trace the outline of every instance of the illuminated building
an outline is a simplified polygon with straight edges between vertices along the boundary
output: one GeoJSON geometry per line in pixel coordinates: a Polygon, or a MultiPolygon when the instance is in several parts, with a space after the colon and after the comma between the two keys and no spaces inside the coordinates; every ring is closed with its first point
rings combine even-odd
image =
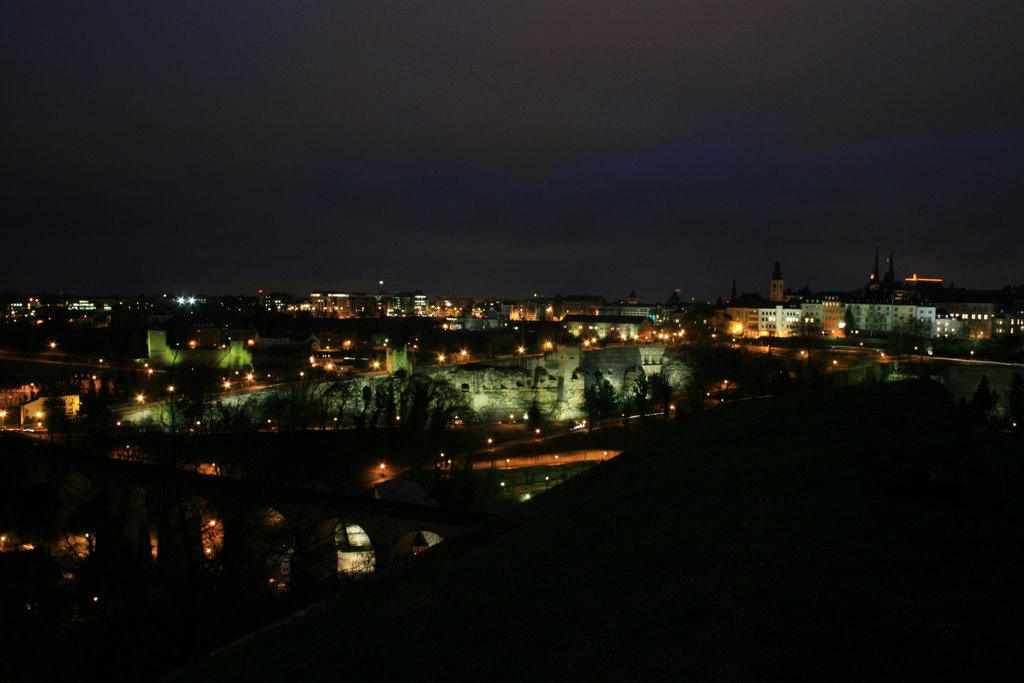
{"type": "Polygon", "coordinates": [[[378,315],[380,310],[377,297],[361,292],[312,292],[310,296],[310,309],[312,314],[317,317],[332,317],[339,318],[362,317],[374,317],[378,315]]]}
{"type": "Polygon", "coordinates": [[[653,324],[649,318],[638,316],[605,316],[583,315],[567,315],[562,320],[562,328],[571,335],[586,339],[592,338],[603,339],[607,337],[620,340],[645,340],[650,338],[654,330],[653,324]]]}

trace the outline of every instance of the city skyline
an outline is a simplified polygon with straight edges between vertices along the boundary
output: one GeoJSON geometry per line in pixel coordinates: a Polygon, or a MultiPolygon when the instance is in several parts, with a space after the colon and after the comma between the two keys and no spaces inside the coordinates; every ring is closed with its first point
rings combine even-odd
{"type": "MultiPolygon", "coordinates": [[[[600,296],[608,301],[624,300],[633,294],[639,301],[661,303],[674,294],[684,303],[713,303],[719,298],[728,302],[733,286],[739,294],[764,294],[766,299],[773,273],[759,279],[752,273],[734,273],[722,280],[720,289],[709,297],[697,297],[685,286],[673,288],[669,291],[655,294],[638,293],[636,287],[614,292],[602,291],[585,283],[575,288],[566,283],[552,292],[519,287],[517,291],[496,293],[492,291],[483,293],[450,288],[446,291],[433,291],[406,279],[387,281],[348,282],[352,286],[326,286],[331,282],[300,288],[286,284],[280,288],[260,288],[249,291],[227,290],[206,290],[178,286],[161,290],[133,292],[124,288],[105,291],[78,290],[62,287],[52,287],[33,290],[11,289],[7,294],[45,294],[51,296],[133,297],[137,295],[152,298],[176,298],[181,304],[198,296],[219,296],[260,297],[266,294],[283,294],[299,299],[307,298],[311,292],[345,292],[363,294],[378,294],[423,293],[431,299],[457,298],[481,301],[507,299],[551,298],[584,294],[600,296]]],[[[948,277],[936,277],[939,273],[904,271],[895,266],[894,275],[896,282],[911,286],[921,282],[976,291],[996,291],[1022,286],[1019,280],[986,287],[948,277]]],[[[782,264],[786,272],[786,291],[835,292],[853,292],[862,289],[871,276],[871,267],[866,267],[860,280],[848,286],[832,282],[815,286],[799,279],[800,267],[789,267],[776,258],[775,265],[782,264]],[[798,272],[797,278],[790,278],[787,273],[798,272]]],[[[893,249],[879,257],[881,245],[875,244],[875,257],[883,271],[889,269],[889,257],[895,261],[893,249]]],[[[768,273],[770,268],[761,269],[768,273]]]]}

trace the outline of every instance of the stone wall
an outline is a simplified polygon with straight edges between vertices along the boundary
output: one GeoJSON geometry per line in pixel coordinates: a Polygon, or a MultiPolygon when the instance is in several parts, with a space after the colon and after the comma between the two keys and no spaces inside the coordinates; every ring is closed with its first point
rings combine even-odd
{"type": "Polygon", "coordinates": [[[241,340],[234,340],[224,349],[173,349],[167,346],[165,330],[149,330],[147,334],[148,360],[151,364],[161,367],[192,365],[215,367],[225,369],[243,369],[252,366],[252,357],[250,351],[241,340]]]}
{"type": "Polygon", "coordinates": [[[416,367],[413,372],[447,379],[455,388],[468,392],[472,406],[483,421],[507,419],[510,414],[519,420],[535,401],[546,419],[561,420],[574,419],[582,416],[584,377],[580,369],[580,347],[575,345],[559,345],[556,349],[546,352],[542,355],[493,360],[488,362],[436,367],[416,367]]]}
{"type": "Polygon", "coordinates": [[[626,373],[636,367],[641,367],[648,377],[658,374],[667,360],[664,346],[656,345],[628,345],[610,347],[588,351],[583,354],[582,370],[586,376],[587,386],[596,381],[598,371],[602,379],[607,379],[617,390],[621,390],[626,373]]]}
{"type": "Polygon", "coordinates": [[[546,419],[555,420],[580,419],[584,417],[584,390],[597,380],[598,373],[620,391],[627,371],[640,366],[648,376],[660,373],[668,361],[663,346],[638,345],[618,346],[584,351],[579,344],[561,344],[542,355],[494,360],[463,365],[416,367],[414,372],[443,378],[469,394],[472,406],[483,421],[506,419],[511,413],[519,420],[535,400],[546,419]]]}

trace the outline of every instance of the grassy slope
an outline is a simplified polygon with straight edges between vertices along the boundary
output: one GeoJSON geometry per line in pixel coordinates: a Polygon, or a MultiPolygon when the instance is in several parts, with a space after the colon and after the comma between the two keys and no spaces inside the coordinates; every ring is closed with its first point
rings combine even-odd
{"type": "Polygon", "coordinates": [[[616,461],[486,526],[472,537],[419,557],[411,571],[344,590],[325,610],[191,666],[182,678],[237,680],[645,680],[674,678],[824,680],[935,678],[955,673],[974,678],[1019,674],[1024,667],[1015,653],[1024,626],[1023,449],[1001,437],[972,434],[953,416],[941,392],[917,385],[887,385],[732,404],[677,432],[650,439],[642,455],[616,461]],[[920,496],[907,482],[919,466],[951,466],[962,481],[958,498],[920,496]]]}

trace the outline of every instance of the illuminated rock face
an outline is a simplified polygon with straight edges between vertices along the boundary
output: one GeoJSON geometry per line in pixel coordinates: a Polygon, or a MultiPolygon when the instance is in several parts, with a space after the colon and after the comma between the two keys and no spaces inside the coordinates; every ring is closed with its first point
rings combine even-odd
{"type": "Polygon", "coordinates": [[[487,421],[506,419],[512,414],[517,421],[523,419],[524,414],[535,401],[545,418],[557,420],[571,419],[581,417],[585,377],[580,369],[581,357],[580,347],[575,345],[561,345],[541,355],[445,367],[417,367],[416,372],[446,379],[456,388],[467,392],[472,406],[480,418],[487,421]]]}
{"type": "MultiPolygon", "coordinates": [[[[559,345],[543,355],[445,367],[416,367],[415,372],[446,379],[456,388],[466,392],[477,415],[484,421],[508,419],[511,414],[518,422],[535,401],[546,419],[559,420],[584,418],[583,400],[584,390],[599,377],[609,380],[618,391],[627,372],[640,366],[648,376],[660,373],[664,366],[664,346],[630,346],[606,348],[583,352],[580,345],[559,345]]],[[[677,365],[677,369],[688,375],[687,371],[677,365]]]]}

